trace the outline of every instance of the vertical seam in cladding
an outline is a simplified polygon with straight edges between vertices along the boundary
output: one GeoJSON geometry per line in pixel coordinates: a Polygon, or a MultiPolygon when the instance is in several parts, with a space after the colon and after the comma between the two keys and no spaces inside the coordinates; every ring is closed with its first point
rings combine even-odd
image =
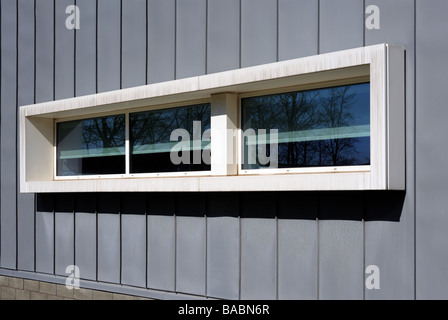
{"type": "Polygon", "coordinates": [[[320,54],[320,17],[321,5],[320,0],[318,0],[317,5],[317,54],[320,54]]]}
{"type": "Polygon", "coordinates": [[[16,5],[16,93],[15,91],[16,96],[15,125],[16,125],[15,136],[15,150],[16,148],[15,157],[15,162],[16,166],[15,179],[16,184],[15,187],[15,191],[16,193],[15,198],[16,224],[16,257],[15,261],[16,265],[16,270],[18,270],[18,258],[19,254],[18,247],[18,205],[18,198],[19,194],[17,188],[19,187],[18,180],[19,170],[17,170],[18,152],[19,151],[17,147],[18,141],[18,128],[19,130],[18,121],[18,111],[19,113],[18,94],[19,82],[18,82],[19,66],[18,62],[19,58],[19,44],[18,46],[19,40],[19,4],[17,0],[16,5]]]}
{"type": "Polygon", "coordinates": [[[241,300],[242,284],[242,228],[241,209],[241,194],[238,193],[237,197],[238,209],[239,230],[239,286],[238,299],[241,300]]]}
{"type": "Polygon", "coordinates": [[[53,195],[52,200],[52,207],[53,213],[52,211],[53,217],[53,269],[52,274],[56,274],[56,221],[55,202],[55,195],[53,195]]]}
{"type": "Polygon", "coordinates": [[[95,49],[96,47],[95,54],[95,93],[98,93],[98,30],[99,4],[98,0],[96,0],[96,6],[95,11],[96,9],[95,18],[95,49]]]}
{"type": "Polygon", "coordinates": [[[242,64],[242,0],[239,0],[239,68],[241,68],[242,64]]]}
{"type": "MultiPolygon", "coordinates": [[[[98,195],[95,195],[95,217],[96,221],[95,230],[95,248],[96,246],[95,255],[95,280],[98,281],[98,258],[99,254],[98,245],[98,234],[99,226],[98,203],[98,195]]],[[[97,0],[97,4],[98,2],[98,0],[97,0]]]]}
{"type": "Polygon", "coordinates": [[[36,219],[37,209],[37,196],[38,195],[34,194],[34,212],[33,216],[34,224],[34,236],[33,234],[34,240],[33,248],[34,252],[34,262],[33,271],[36,272],[36,252],[37,248],[36,243],[36,233],[37,223],[36,219]]]}
{"type": "MultiPolygon", "coordinates": [[[[123,87],[122,75],[123,73],[123,67],[122,58],[123,54],[122,37],[122,31],[123,27],[122,18],[123,0],[120,0],[120,89],[124,88],[123,87]]],[[[121,223],[121,217],[120,219],[120,225],[121,223]]]]}
{"type": "Polygon", "coordinates": [[[174,292],[177,292],[177,214],[178,198],[176,193],[174,196],[174,243],[174,292]]]}
{"type": "MultiPolygon", "coordinates": [[[[148,63],[149,56],[149,39],[148,41],[149,33],[148,28],[149,24],[149,20],[148,13],[149,7],[148,0],[146,0],[145,12],[146,16],[146,29],[145,38],[146,44],[146,48],[145,71],[145,83],[148,84],[149,82],[148,78],[149,72],[148,74],[149,62],[148,63]]],[[[146,200],[145,198],[145,202],[146,204],[146,200]]]]}
{"type": "Polygon", "coordinates": [[[205,209],[206,207],[204,214],[205,234],[205,255],[204,264],[205,270],[204,275],[205,281],[204,292],[204,296],[207,297],[208,295],[207,288],[208,290],[207,283],[207,276],[208,268],[207,270],[208,265],[207,261],[208,255],[208,225],[207,216],[208,208],[207,204],[208,204],[207,198],[208,198],[206,194],[205,197],[205,209]]]}
{"type": "Polygon", "coordinates": [[[317,292],[316,290],[317,296],[317,300],[321,299],[320,298],[320,224],[319,220],[320,212],[320,205],[321,197],[319,193],[318,192],[317,197],[316,209],[317,213],[316,221],[317,225],[317,274],[317,292]]]}
{"type": "Polygon", "coordinates": [[[276,253],[275,257],[276,261],[275,264],[276,268],[275,273],[276,274],[275,279],[276,283],[275,284],[276,289],[275,296],[277,301],[279,298],[279,222],[278,220],[279,210],[278,193],[275,193],[275,205],[276,211],[275,215],[276,231],[276,253]]]}
{"type": "Polygon", "coordinates": [[[174,0],[174,79],[177,79],[177,4],[177,0],[174,0]]]}
{"type": "Polygon", "coordinates": [[[148,252],[148,197],[146,192],[144,197],[145,209],[145,286],[143,287],[148,288],[148,257],[149,259],[148,252]]]}
{"type": "Polygon", "coordinates": [[[366,30],[364,26],[365,17],[366,7],[366,0],[363,0],[363,7],[362,20],[361,18],[362,22],[363,36],[363,46],[366,46],[366,30]]]}
{"type": "MultiPolygon", "coordinates": [[[[2,34],[1,30],[2,20],[2,1],[0,0],[0,98],[3,90],[2,85],[3,84],[1,80],[3,78],[1,77],[2,71],[2,59],[3,55],[2,46],[2,34]]],[[[2,233],[2,222],[1,224],[2,217],[2,213],[0,209],[0,265],[1,267],[2,257],[2,249],[1,251],[2,245],[1,237],[2,233]]],[[[1,106],[1,98],[0,100],[0,122],[2,117],[1,106]]],[[[2,177],[1,170],[0,171],[0,186],[2,186],[1,183],[1,175],[2,177]]],[[[0,194],[0,205],[3,200],[1,196],[1,191],[0,194]]],[[[1,169],[2,164],[1,157],[0,158],[0,167],[1,169]]],[[[0,140],[0,148],[2,147],[1,138],[0,140]]]]}
{"type": "Polygon", "coordinates": [[[416,118],[417,112],[417,0],[414,0],[414,107],[414,117],[413,122],[414,127],[413,129],[414,133],[413,142],[414,146],[413,155],[414,159],[413,178],[413,187],[414,197],[413,201],[414,221],[414,300],[418,299],[417,298],[417,198],[417,189],[415,181],[416,181],[417,169],[417,158],[416,154],[417,138],[417,122],[416,118]]]}
{"type": "Polygon", "coordinates": [[[76,205],[77,199],[75,195],[73,195],[73,202],[72,200],[73,206],[73,265],[76,265],[76,205]]]}
{"type": "Polygon", "coordinates": [[[34,71],[33,77],[34,75],[34,85],[33,102],[35,105],[36,101],[36,78],[37,80],[36,71],[36,60],[37,62],[36,55],[37,50],[36,45],[36,39],[37,31],[36,33],[37,21],[36,2],[36,0],[34,0],[34,49],[33,47],[34,51],[34,71]]]}
{"type": "Polygon", "coordinates": [[[119,284],[122,284],[122,279],[123,265],[122,261],[123,255],[122,253],[123,249],[122,240],[123,242],[122,229],[122,206],[123,202],[122,200],[122,196],[120,193],[119,198],[119,233],[120,239],[119,243],[120,243],[119,253],[120,257],[119,270],[119,284]]]}
{"type": "Polygon", "coordinates": [[[209,1],[207,0],[205,0],[205,23],[205,60],[204,62],[205,66],[204,73],[207,74],[208,74],[208,51],[208,25],[209,21],[208,17],[209,13],[209,1]]]}
{"type": "MultiPolygon", "coordinates": [[[[73,63],[74,61],[73,78],[74,81],[73,86],[73,96],[75,97],[77,96],[76,89],[76,66],[77,48],[77,29],[76,27],[72,30],[74,30],[74,48],[73,52],[74,54],[73,63]]],[[[79,17],[76,17],[77,10],[76,9],[77,4],[77,0],[74,0],[75,10],[74,9],[75,19],[75,24],[78,18],[79,17]]]]}
{"type": "Polygon", "coordinates": [[[279,5],[279,0],[277,0],[276,3],[276,40],[276,61],[279,61],[279,37],[280,33],[279,18],[279,9],[280,3],[279,5]]]}
{"type": "Polygon", "coordinates": [[[53,96],[52,101],[56,100],[55,91],[56,93],[55,87],[56,79],[55,81],[56,75],[56,71],[55,73],[56,67],[56,0],[53,0],[53,58],[52,56],[53,62],[53,82],[52,86],[53,92],[53,96]]]}

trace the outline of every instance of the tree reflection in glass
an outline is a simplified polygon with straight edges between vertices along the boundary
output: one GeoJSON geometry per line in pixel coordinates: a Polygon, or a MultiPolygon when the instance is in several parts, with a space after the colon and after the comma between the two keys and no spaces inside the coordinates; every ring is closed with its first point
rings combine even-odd
{"type": "MultiPolygon", "coordinates": [[[[193,140],[194,134],[193,125],[195,121],[199,121],[201,125],[201,132],[198,132],[200,140],[205,130],[210,129],[210,104],[201,104],[192,106],[140,112],[130,114],[130,134],[131,150],[130,173],[164,172],[197,171],[210,170],[210,165],[203,162],[199,163],[189,163],[173,164],[170,158],[171,149],[179,142],[170,140],[171,133],[177,129],[185,129],[193,140]]],[[[200,143],[202,153],[204,149],[211,142],[203,141],[200,143]]],[[[192,159],[192,151],[188,157],[192,159]]]]}
{"type": "Polygon", "coordinates": [[[57,123],[57,175],[62,176],[78,175],[101,174],[116,174],[125,173],[125,115],[117,115],[111,116],[80,120],[70,121],[57,123]]]}
{"type": "MultiPolygon", "coordinates": [[[[242,118],[243,130],[254,129],[257,133],[259,129],[278,129],[278,168],[329,166],[370,165],[370,83],[358,84],[311,90],[284,93],[246,98],[242,99],[242,118]]],[[[243,169],[255,169],[269,167],[258,162],[253,164],[243,163],[243,169]]],[[[244,153],[248,152],[251,141],[244,139],[244,153]]]]}

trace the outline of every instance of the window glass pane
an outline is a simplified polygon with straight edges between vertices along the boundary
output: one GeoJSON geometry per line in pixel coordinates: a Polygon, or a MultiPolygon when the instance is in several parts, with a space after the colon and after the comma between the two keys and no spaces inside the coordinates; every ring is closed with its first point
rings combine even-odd
{"type": "Polygon", "coordinates": [[[192,106],[141,112],[130,114],[131,166],[130,173],[174,172],[191,171],[203,171],[211,169],[210,164],[210,104],[205,104],[192,106]]]}
{"type": "Polygon", "coordinates": [[[57,123],[57,176],[63,176],[98,174],[120,174],[125,173],[125,115],[111,116],[57,123]]]}
{"type": "Polygon", "coordinates": [[[370,165],[370,83],[363,83],[335,87],[246,98],[242,99],[242,113],[244,157],[243,169],[312,167],[329,166],[370,165]],[[271,161],[266,164],[266,157],[271,157],[271,161]],[[273,160],[277,154],[277,162],[273,160]]]}

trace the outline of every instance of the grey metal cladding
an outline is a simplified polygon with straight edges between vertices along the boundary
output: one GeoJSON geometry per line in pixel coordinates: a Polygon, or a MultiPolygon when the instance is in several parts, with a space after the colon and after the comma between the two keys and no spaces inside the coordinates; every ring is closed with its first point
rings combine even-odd
{"type": "Polygon", "coordinates": [[[147,69],[146,65],[147,61],[146,50],[147,35],[146,17],[147,13],[146,5],[147,1],[143,0],[134,0],[132,1],[127,1],[122,7],[122,36],[121,34],[122,43],[121,47],[122,53],[122,87],[125,88],[138,86],[146,84],[146,75],[147,69]]]}
{"type": "MultiPolygon", "coordinates": [[[[365,265],[377,265],[381,271],[381,290],[371,290],[365,289],[365,299],[414,299],[415,273],[414,256],[414,226],[415,210],[414,206],[415,196],[414,187],[415,183],[414,170],[414,160],[415,148],[414,144],[415,90],[414,82],[415,74],[414,66],[415,54],[414,49],[415,45],[414,32],[414,5],[412,1],[404,0],[391,1],[383,0],[366,0],[366,8],[370,5],[377,5],[380,10],[381,18],[381,29],[365,30],[365,37],[366,45],[370,45],[385,42],[402,45],[406,48],[406,195],[401,208],[400,222],[370,221],[365,222],[365,265]]],[[[378,200],[376,196],[366,202],[366,211],[374,211],[383,215],[394,214],[390,209],[384,206],[378,208],[378,200]]]]}
{"type": "Polygon", "coordinates": [[[65,275],[65,270],[68,265],[74,265],[75,262],[74,257],[74,210],[75,200],[73,194],[64,194],[55,196],[55,273],[58,275],[65,275]]]}
{"type": "Polygon", "coordinates": [[[85,194],[81,193],[76,195],[75,200],[75,262],[80,270],[80,278],[92,280],[96,280],[97,276],[97,210],[96,206],[97,202],[97,195],[92,193],[85,194]]]}
{"type": "Polygon", "coordinates": [[[207,195],[207,296],[228,299],[239,299],[240,267],[240,231],[239,208],[239,197],[237,193],[211,193],[207,195]]]}
{"type": "Polygon", "coordinates": [[[122,221],[121,228],[122,240],[122,284],[125,284],[142,287],[146,287],[146,256],[147,252],[146,231],[146,198],[144,194],[133,193],[122,195],[121,217],[122,221]]]}
{"type": "Polygon", "coordinates": [[[36,28],[35,50],[36,54],[35,58],[36,62],[35,69],[35,76],[36,80],[35,87],[35,92],[36,102],[52,101],[54,98],[54,92],[53,88],[54,80],[54,28],[54,19],[53,15],[54,9],[54,0],[41,0],[35,2],[36,28]]]}
{"type": "Polygon", "coordinates": [[[177,12],[176,21],[176,79],[185,78],[193,76],[206,74],[206,21],[207,17],[206,6],[206,0],[179,0],[177,3],[176,14],[177,12]]]}
{"type": "Polygon", "coordinates": [[[54,75],[55,95],[55,100],[73,97],[75,96],[75,47],[75,31],[65,27],[65,23],[67,18],[65,14],[66,7],[73,4],[73,0],[60,0],[55,2],[55,50],[54,65],[55,71],[54,75]]]}
{"type": "Polygon", "coordinates": [[[320,15],[319,19],[320,23],[320,31],[319,35],[320,43],[319,45],[321,53],[336,51],[345,49],[358,47],[363,45],[364,13],[363,1],[355,0],[320,0],[320,15]]]}
{"type": "Polygon", "coordinates": [[[245,67],[277,61],[277,0],[242,0],[241,5],[241,67],[245,67]]]}
{"type": "MultiPolygon", "coordinates": [[[[34,103],[34,24],[35,20],[34,13],[34,1],[18,0],[18,23],[20,26],[18,29],[18,53],[17,57],[18,61],[17,79],[18,87],[18,106],[34,103]]],[[[17,267],[19,270],[34,271],[35,264],[34,249],[34,216],[35,194],[23,194],[17,191],[17,267]]],[[[19,148],[20,142],[17,138],[17,168],[19,167],[20,155],[19,148]]],[[[20,174],[18,171],[18,181],[20,181],[20,174]]],[[[17,128],[19,128],[19,119],[17,122],[17,128]]],[[[17,190],[19,189],[19,185],[17,185],[17,190]]]]}
{"type": "Polygon", "coordinates": [[[0,263],[1,267],[12,269],[16,269],[16,199],[17,195],[16,180],[16,104],[16,87],[17,83],[16,64],[17,54],[16,50],[17,16],[17,3],[9,1],[1,1],[1,46],[2,50],[1,61],[1,120],[0,124],[1,142],[1,187],[0,193],[2,202],[0,203],[1,215],[0,223],[1,225],[1,258],[0,263]]]}
{"type": "Polygon", "coordinates": [[[86,0],[77,0],[76,5],[80,8],[82,8],[82,14],[79,15],[79,20],[80,28],[76,30],[76,34],[75,71],[75,90],[76,96],[79,96],[96,93],[96,67],[97,42],[96,25],[96,1],[86,0]]]}
{"type": "Polygon", "coordinates": [[[97,80],[98,92],[102,92],[120,89],[121,83],[121,41],[120,43],[121,31],[120,25],[121,23],[120,0],[98,0],[98,19],[97,23],[98,27],[97,42],[98,47],[97,50],[98,59],[97,72],[97,80]]]}
{"type": "Polygon", "coordinates": [[[275,218],[276,214],[276,200],[275,195],[271,194],[259,193],[244,193],[241,197],[241,256],[241,299],[277,299],[277,222],[275,218]]]}
{"type": "Polygon", "coordinates": [[[98,249],[98,281],[110,282],[115,283],[120,283],[121,277],[121,238],[120,231],[121,227],[120,206],[120,198],[115,194],[104,194],[102,193],[98,195],[97,205],[98,217],[98,229],[97,233],[98,249]]]}
{"type": "Polygon", "coordinates": [[[37,196],[35,219],[35,255],[36,263],[35,268],[36,272],[52,274],[54,273],[54,204],[54,198],[52,194],[42,194],[37,196]]]}
{"type": "MultiPolygon", "coordinates": [[[[359,197],[351,197],[343,195],[348,202],[343,200],[338,200],[339,193],[325,193],[319,200],[320,209],[319,214],[320,218],[323,216],[329,218],[336,215],[348,215],[357,221],[331,220],[319,220],[319,265],[318,269],[319,275],[319,299],[363,299],[364,295],[364,242],[363,207],[359,197]],[[333,199],[337,203],[332,203],[333,199]]],[[[321,53],[362,46],[364,35],[364,9],[362,1],[354,0],[320,0],[319,48],[321,53]]]]}
{"type": "Polygon", "coordinates": [[[163,1],[148,1],[148,37],[147,41],[148,51],[148,76],[147,83],[154,83],[171,80],[175,79],[175,45],[176,23],[175,6],[176,0],[167,0],[163,1]]]}
{"type": "Polygon", "coordinates": [[[439,0],[429,3],[425,1],[417,0],[416,15],[417,19],[416,24],[416,72],[417,76],[416,85],[416,192],[416,299],[448,299],[448,281],[446,275],[446,266],[448,262],[446,228],[448,223],[447,177],[446,162],[447,154],[446,147],[447,92],[446,87],[448,70],[446,61],[447,53],[446,31],[448,25],[445,13],[448,9],[448,2],[439,0]]]}
{"type": "Polygon", "coordinates": [[[278,5],[278,59],[283,60],[292,59],[317,54],[318,48],[318,19],[315,18],[318,16],[318,1],[312,0],[281,0],[278,5]]]}
{"type": "Polygon", "coordinates": [[[211,73],[234,69],[238,69],[240,62],[240,0],[234,0],[223,1],[217,0],[208,0],[208,7],[207,42],[207,73],[211,73]]]}

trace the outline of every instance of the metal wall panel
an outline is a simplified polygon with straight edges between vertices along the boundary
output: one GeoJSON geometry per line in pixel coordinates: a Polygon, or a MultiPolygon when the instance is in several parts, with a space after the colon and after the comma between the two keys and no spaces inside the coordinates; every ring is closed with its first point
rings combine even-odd
{"type": "Polygon", "coordinates": [[[318,226],[316,221],[318,205],[317,194],[308,192],[283,192],[277,194],[278,202],[277,208],[278,212],[278,299],[317,299],[318,295],[317,291],[318,287],[318,226]]]}
{"type": "Polygon", "coordinates": [[[175,79],[175,35],[176,31],[175,16],[175,0],[150,0],[148,3],[148,62],[148,83],[155,83],[175,79]]]}
{"type": "Polygon", "coordinates": [[[229,193],[225,194],[219,193],[208,194],[207,205],[207,296],[226,299],[238,299],[239,297],[240,236],[239,205],[239,198],[237,193],[229,193]]]}
{"type": "Polygon", "coordinates": [[[55,2],[55,58],[55,100],[74,97],[74,90],[75,86],[74,82],[75,50],[75,37],[76,29],[70,29],[66,28],[66,20],[70,15],[65,13],[67,6],[74,5],[74,0],[59,0],[55,2]]]}
{"type": "Polygon", "coordinates": [[[446,275],[448,258],[447,245],[448,209],[447,187],[448,173],[446,169],[447,158],[446,141],[446,120],[448,116],[446,105],[448,99],[447,82],[448,67],[446,60],[448,49],[446,41],[448,2],[440,0],[430,2],[417,0],[416,14],[417,20],[416,37],[417,41],[416,52],[416,72],[417,76],[416,91],[416,192],[416,299],[448,299],[448,279],[446,275]]]}
{"type": "Polygon", "coordinates": [[[35,219],[35,252],[36,262],[35,267],[37,272],[52,274],[54,273],[54,199],[52,194],[41,194],[37,196],[35,219]]]}
{"type": "Polygon", "coordinates": [[[122,195],[122,223],[121,227],[122,241],[122,284],[125,284],[142,287],[146,287],[146,263],[147,259],[146,220],[146,198],[144,194],[134,193],[122,195]]]}
{"type": "Polygon", "coordinates": [[[177,0],[176,17],[176,79],[206,74],[206,37],[207,11],[206,0],[177,0]]]}
{"type": "Polygon", "coordinates": [[[97,50],[96,43],[97,32],[96,27],[96,1],[88,0],[77,0],[75,4],[79,7],[80,13],[79,18],[80,28],[76,30],[76,41],[75,45],[76,49],[75,56],[75,92],[76,96],[79,96],[96,93],[96,54],[97,50]]]}
{"type": "Polygon", "coordinates": [[[121,84],[121,31],[120,27],[121,23],[120,0],[98,0],[98,12],[97,49],[98,61],[97,70],[98,68],[97,80],[98,92],[109,91],[119,89],[121,84]]]}
{"type": "Polygon", "coordinates": [[[320,40],[320,53],[330,52],[335,51],[363,46],[364,12],[363,1],[355,0],[320,0],[320,32],[319,36],[320,40]]]}
{"type": "Polygon", "coordinates": [[[54,10],[54,0],[41,0],[35,1],[36,21],[36,33],[35,46],[36,54],[35,58],[36,62],[35,69],[36,86],[35,98],[36,102],[52,101],[54,97],[54,73],[53,75],[54,67],[54,18],[53,14],[54,10]]]}
{"type": "Polygon", "coordinates": [[[244,67],[273,62],[277,61],[277,0],[241,0],[241,66],[244,67]]]}
{"type": "Polygon", "coordinates": [[[98,197],[97,209],[98,213],[98,228],[97,232],[98,260],[98,281],[118,283],[120,282],[121,262],[121,257],[120,212],[120,200],[118,195],[113,193],[108,194],[100,193],[98,197]]]}
{"type": "Polygon", "coordinates": [[[75,264],[74,263],[74,198],[72,194],[64,194],[55,196],[55,273],[59,275],[66,275],[65,272],[67,266],[75,264]]]}
{"type": "MultiPolygon", "coordinates": [[[[18,68],[18,106],[34,103],[34,21],[34,0],[19,0],[18,3],[18,68]]],[[[34,194],[23,194],[19,192],[19,184],[17,184],[17,193],[17,238],[18,242],[17,257],[17,266],[18,270],[34,271],[34,204],[35,198],[34,194]]],[[[17,168],[19,168],[20,156],[20,142],[17,138],[17,168]]],[[[19,117],[17,120],[17,133],[19,129],[19,117]]],[[[20,181],[20,170],[18,170],[18,181],[20,181]]]]}
{"type": "Polygon", "coordinates": [[[76,194],[75,221],[75,264],[79,267],[80,275],[82,279],[96,280],[97,254],[97,239],[96,241],[97,233],[96,195],[94,194],[76,194]]]}
{"type": "Polygon", "coordinates": [[[274,194],[256,193],[246,193],[241,195],[241,280],[241,299],[277,299],[277,222],[275,218],[276,212],[276,200],[274,194]]]}
{"type": "Polygon", "coordinates": [[[312,0],[279,0],[278,37],[278,59],[281,60],[293,59],[305,56],[313,55],[317,54],[318,48],[318,20],[315,18],[319,15],[318,8],[318,1],[312,0]]]}
{"type": "Polygon", "coordinates": [[[1,120],[0,124],[1,142],[1,188],[0,192],[1,200],[0,206],[1,214],[0,225],[1,223],[1,254],[0,265],[5,268],[16,269],[16,222],[17,216],[16,199],[17,195],[16,182],[16,125],[17,118],[16,101],[17,76],[16,72],[17,62],[16,40],[17,32],[17,2],[2,0],[0,4],[1,8],[1,92],[0,100],[1,104],[1,120]]]}
{"type": "Polygon", "coordinates": [[[147,222],[148,251],[147,256],[147,287],[151,288],[171,291],[175,291],[175,250],[176,246],[175,213],[175,196],[171,193],[163,193],[159,194],[150,194],[147,202],[148,206],[147,213],[148,213],[147,222]]]}
{"type": "Polygon", "coordinates": [[[147,13],[146,0],[127,0],[122,7],[122,81],[122,87],[124,88],[138,86],[146,84],[147,60],[146,49],[147,34],[146,15],[147,13]]]}
{"type": "Polygon", "coordinates": [[[176,217],[176,291],[180,292],[204,295],[206,290],[206,236],[205,199],[204,194],[178,194],[176,198],[176,212],[179,216],[176,217]]]}
{"type": "MultiPolygon", "coordinates": [[[[385,0],[379,1],[366,1],[366,8],[370,5],[377,5],[380,10],[380,29],[365,29],[365,35],[366,45],[382,43],[390,43],[404,46],[406,50],[406,169],[406,197],[401,209],[400,221],[368,221],[365,225],[365,265],[377,265],[380,270],[381,279],[380,284],[380,290],[366,289],[365,294],[366,299],[414,299],[414,274],[415,270],[414,263],[414,218],[415,214],[414,201],[415,197],[414,188],[414,156],[415,152],[414,141],[414,118],[415,114],[414,87],[414,80],[415,75],[414,64],[415,57],[414,48],[414,7],[413,2],[406,0],[389,1],[385,0]]],[[[394,207],[397,197],[392,197],[389,201],[385,201],[377,196],[373,196],[366,206],[366,210],[370,210],[370,215],[386,216],[394,207]]]]}
{"type": "Polygon", "coordinates": [[[208,0],[208,15],[207,38],[207,73],[212,73],[239,68],[240,58],[240,0],[229,0],[225,1],[217,0],[208,0]]]}
{"type": "MultiPolygon", "coordinates": [[[[364,234],[362,193],[336,193],[324,193],[320,196],[319,203],[319,295],[319,299],[364,299],[364,234]],[[351,221],[341,221],[343,218],[351,221]]],[[[364,36],[364,7],[362,1],[354,0],[320,0],[319,53],[335,51],[363,46],[364,36]]]]}
{"type": "Polygon", "coordinates": [[[363,299],[364,295],[364,248],[363,211],[364,201],[362,192],[327,192],[319,194],[319,211],[318,215],[319,221],[319,299],[363,299]]]}

